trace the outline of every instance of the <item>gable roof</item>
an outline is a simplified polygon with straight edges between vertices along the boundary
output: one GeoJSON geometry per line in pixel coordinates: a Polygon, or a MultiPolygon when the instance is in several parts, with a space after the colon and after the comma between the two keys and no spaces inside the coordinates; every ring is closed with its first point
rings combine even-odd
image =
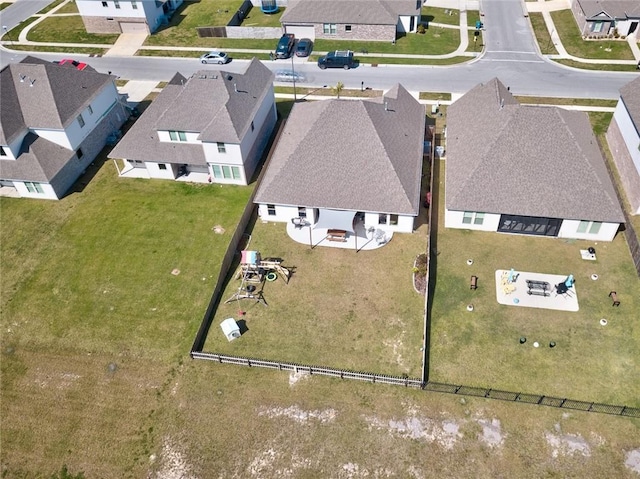
{"type": "Polygon", "coordinates": [[[622,19],[630,17],[640,18],[640,3],[636,0],[575,0],[578,4],[587,18],[595,17],[602,13],[606,14],[611,18],[622,19]]]}
{"type": "Polygon", "coordinates": [[[261,203],[411,215],[417,215],[419,210],[425,119],[425,109],[401,85],[395,85],[384,97],[373,100],[327,100],[312,102],[296,103],[292,109],[256,194],[255,203],[261,203]]]}
{"type": "Polygon", "coordinates": [[[418,0],[289,0],[287,7],[281,18],[281,23],[285,24],[296,23],[340,23],[363,24],[397,24],[399,15],[417,15],[420,9],[418,0]]]}
{"type": "Polygon", "coordinates": [[[0,142],[8,144],[21,132],[28,128],[63,129],[71,123],[77,116],[104,87],[114,81],[111,76],[88,70],[80,71],[28,56],[22,62],[10,64],[0,71],[0,102],[3,106],[0,118],[0,142]]]}
{"type": "Polygon", "coordinates": [[[620,90],[621,95],[620,96],[622,101],[628,112],[631,119],[634,124],[637,131],[640,132],[640,76],[634,80],[623,86],[620,90]]]}
{"type": "Polygon", "coordinates": [[[28,133],[23,141],[20,154],[17,160],[0,160],[0,178],[7,180],[32,181],[37,182],[50,183],[55,177],[76,154],[75,151],[71,150],[38,136],[33,133],[28,133]]]}
{"type": "Polygon", "coordinates": [[[111,152],[109,157],[130,159],[142,161],[198,165],[206,165],[203,147],[199,144],[168,142],[159,142],[158,130],[170,130],[200,133],[198,137],[202,142],[211,141],[229,143],[240,143],[249,129],[254,118],[267,93],[271,91],[273,79],[273,73],[254,57],[244,74],[212,70],[199,71],[187,79],[178,72],[111,152]]]}
{"type": "Polygon", "coordinates": [[[587,115],[582,112],[565,110],[557,107],[531,106],[520,105],[500,81],[494,79],[486,84],[478,85],[449,107],[447,117],[446,206],[449,210],[466,211],[611,222],[624,222],[624,217],[587,115]]]}

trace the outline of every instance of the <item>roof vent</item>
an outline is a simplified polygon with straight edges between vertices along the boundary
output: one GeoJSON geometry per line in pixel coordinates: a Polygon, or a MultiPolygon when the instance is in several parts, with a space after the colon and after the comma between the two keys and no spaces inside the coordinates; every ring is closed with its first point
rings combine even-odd
{"type": "Polygon", "coordinates": [[[385,111],[389,111],[388,108],[388,103],[385,99],[384,103],[384,107],[385,111]]]}
{"type": "Polygon", "coordinates": [[[229,81],[230,81],[234,78],[230,75],[227,75],[226,79],[229,81]]]}
{"type": "Polygon", "coordinates": [[[500,103],[500,109],[503,109],[504,107],[504,98],[501,98],[500,103]]]}
{"type": "Polygon", "coordinates": [[[20,77],[20,82],[24,82],[27,77],[26,76],[26,75],[21,74],[19,75],[20,77]]]}
{"type": "Polygon", "coordinates": [[[238,92],[237,85],[238,84],[234,82],[234,90],[237,94],[238,92]]]}
{"type": "Polygon", "coordinates": [[[34,87],[33,86],[36,81],[36,79],[30,79],[30,87],[34,87]]]}
{"type": "Polygon", "coordinates": [[[218,77],[218,75],[214,74],[213,76],[212,74],[212,79],[217,79],[218,77]]]}

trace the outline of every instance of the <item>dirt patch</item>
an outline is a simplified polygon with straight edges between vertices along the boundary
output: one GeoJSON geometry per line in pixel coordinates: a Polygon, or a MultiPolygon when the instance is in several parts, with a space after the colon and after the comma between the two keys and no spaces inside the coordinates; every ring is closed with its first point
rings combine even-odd
{"type": "Polygon", "coordinates": [[[504,443],[504,436],[501,430],[501,422],[497,419],[488,420],[486,419],[480,419],[476,421],[482,426],[482,433],[478,435],[478,439],[482,442],[493,448],[500,446],[504,443]]]}
{"type": "Polygon", "coordinates": [[[450,420],[436,421],[429,418],[421,418],[414,416],[399,420],[383,421],[375,417],[368,417],[364,419],[369,423],[369,428],[382,430],[387,429],[391,434],[412,439],[422,439],[428,442],[437,444],[446,449],[451,449],[462,435],[459,431],[460,426],[457,421],[450,420]]]}
{"type": "Polygon", "coordinates": [[[195,476],[191,472],[191,468],[186,461],[183,453],[178,449],[176,444],[170,439],[165,439],[160,457],[161,466],[155,475],[155,479],[195,479],[195,476]]]}
{"type": "Polygon", "coordinates": [[[630,451],[626,453],[625,458],[625,466],[635,472],[640,474],[640,449],[636,449],[630,451]]]}
{"type": "Polygon", "coordinates": [[[296,406],[291,406],[287,408],[263,408],[258,411],[258,416],[265,416],[271,419],[282,417],[285,417],[293,420],[299,423],[304,423],[308,421],[313,420],[323,423],[333,422],[337,414],[335,409],[328,409],[321,411],[318,410],[306,411],[296,406]]]}
{"type": "Polygon", "coordinates": [[[552,450],[552,457],[572,455],[579,454],[588,458],[591,454],[591,448],[587,440],[578,434],[562,434],[560,428],[559,423],[555,427],[557,434],[549,432],[545,433],[545,437],[552,450]]]}
{"type": "Polygon", "coordinates": [[[289,386],[293,386],[301,380],[310,378],[310,374],[306,372],[298,371],[296,372],[292,372],[289,376],[289,386]]]}

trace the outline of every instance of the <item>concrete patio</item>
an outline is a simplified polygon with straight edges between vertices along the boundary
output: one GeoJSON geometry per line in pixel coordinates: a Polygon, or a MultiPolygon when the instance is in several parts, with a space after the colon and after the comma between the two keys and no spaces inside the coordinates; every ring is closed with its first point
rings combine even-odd
{"type": "Polygon", "coordinates": [[[382,247],[390,241],[393,236],[393,232],[385,231],[378,228],[372,229],[366,227],[361,221],[356,221],[354,225],[354,233],[349,232],[346,234],[345,241],[334,241],[328,239],[328,229],[324,228],[313,228],[313,225],[298,227],[291,223],[287,223],[286,231],[290,238],[299,243],[314,247],[318,246],[349,249],[358,251],[365,250],[374,250],[382,247]]]}
{"type": "Polygon", "coordinates": [[[510,274],[510,270],[496,270],[495,274],[496,294],[498,303],[505,305],[577,312],[579,309],[578,298],[575,284],[563,294],[557,294],[555,286],[560,283],[564,283],[568,275],[542,274],[538,273],[515,271],[516,277],[513,282],[505,282],[505,278],[510,274]],[[543,295],[542,290],[533,290],[535,294],[529,294],[530,289],[526,281],[548,283],[548,295],[543,295]]]}

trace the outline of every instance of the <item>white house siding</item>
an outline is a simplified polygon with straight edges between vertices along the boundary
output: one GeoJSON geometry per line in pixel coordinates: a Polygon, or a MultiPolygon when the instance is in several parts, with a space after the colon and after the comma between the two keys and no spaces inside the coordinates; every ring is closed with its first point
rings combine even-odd
{"type": "Polygon", "coordinates": [[[445,227],[463,229],[485,231],[497,231],[501,215],[497,214],[485,213],[484,219],[482,225],[472,224],[467,224],[463,223],[463,219],[464,211],[446,210],[445,212],[445,227]]]}
{"type": "Polygon", "coordinates": [[[11,160],[15,160],[20,150],[25,137],[29,133],[29,129],[24,129],[10,144],[5,146],[5,155],[4,159],[11,160]]]}
{"type": "MultiPolygon", "coordinates": [[[[285,223],[290,222],[292,218],[299,217],[298,208],[290,206],[275,205],[275,215],[269,215],[268,210],[268,204],[260,204],[258,207],[258,214],[262,221],[285,222],[285,223]]],[[[312,224],[315,220],[313,209],[307,207],[307,218],[312,224]]]]}
{"type": "Polygon", "coordinates": [[[145,18],[145,11],[152,3],[155,10],[155,1],[150,2],[141,0],[137,0],[138,9],[133,9],[131,0],[119,0],[120,9],[116,8],[114,0],[107,0],[107,7],[104,7],[101,0],[76,0],[76,5],[81,16],[94,17],[117,17],[140,18],[145,18]]]}
{"type": "Polygon", "coordinates": [[[640,175],[640,134],[636,128],[623,102],[619,100],[614,112],[613,119],[616,122],[621,133],[628,151],[631,156],[636,169],[640,175]]]}
{"type": "Polygon", "coordinates": [[[612,241],[614,238],[620,226],[618,223],[602,223],[598,234],[581,233],[577,233],[578,226],[581,221],[573,220],[563,220],[558,236],[560,238],[580,239],[598,241],[612,241]]]}
{"type": "Polygon", "coordinates": [[[51,185],[46,183],[39,183],[39,184],[43,191],[43,193],[33,193],[29,192],[24,181],[14,181],[13,184],[17,191],[21,197],[38,199],[42,199],[57,200],[58,196],[51,185]]]}
{"type": "Polygon", "coordinates": [[[253,122],[254,126],[254,131],[248,130],[240,145],[241,154],[244,159],[244,172],[243,170],[244,182],[241,184],[248,184],[251,180],[254,173],[261,159],[271,137],[277,121],[277,111],[275,105],[275,99],[273,90],[270,90],[265,97],[257,112],[253,122]]]}
{"type": "Polygon", "coordinates": [[[379,213],[374,213],[366,212],[365,215],[364,225],[367,227],[373,227],[382,229],[386,231],[409,233],[413,232],[415,216],[398,215],[397,225],[390,225],[390,217],[387,213],[386,224],[380,224],[379,219],[379,213]]]}
{"type": "Polygon", "coordinates": [[[411,16],[399,16],[398,24],[396,28],[398,32],[403,33],[415,32],[416,31],[419,20],[417,16],[411,16]],[[411,20],[413,17],[413,28],[411,28],[411,20]]]}
{"type": "Polygon", "coordinates": [[[164,179],[176,179],[177,168],[173,164],[166,163],[146,162],[145,165],[148,172],[151,178],[164,179]],[[166,169],[161,169],[159,165],[164,165],[166,169]]]}
{"type": "Polygon", "coordinates": [[[202,141],[198,138],[200,134],[199,132],[185,132],[186,141],[175,141],[170,138],[169,130],[158,130],[157,132],[159,141],[162,142],[177,143],[202,144],[202,141]]]}

